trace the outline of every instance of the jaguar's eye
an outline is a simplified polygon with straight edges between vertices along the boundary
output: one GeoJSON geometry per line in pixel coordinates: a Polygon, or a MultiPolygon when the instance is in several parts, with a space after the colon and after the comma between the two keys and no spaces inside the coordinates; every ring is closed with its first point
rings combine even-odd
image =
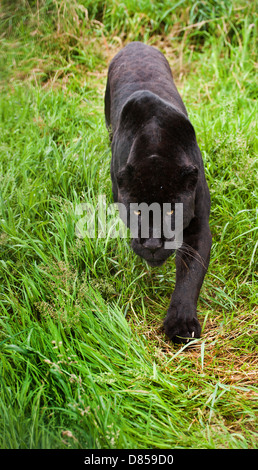
{"type": "Polygon", "coordinates": [[[136,215],[140,215],[141,213],[141,212],[139,209],[138,211],[134,211],[135,216],[136,215]]]}
{"type": "Polygon", "coordinates": [[[175,210],[172,210],[165,213],[168,215],[173,215],[174,211],[175,210]]]}

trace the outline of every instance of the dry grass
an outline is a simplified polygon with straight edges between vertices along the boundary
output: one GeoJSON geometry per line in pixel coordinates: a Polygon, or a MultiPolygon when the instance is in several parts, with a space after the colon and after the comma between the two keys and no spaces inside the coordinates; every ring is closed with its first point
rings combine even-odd
{"type": "MultiPolygon", "coordinates": [[[[210,317],[205,322],[205,328],[202,334],[202,338],[184,346],[169,344],[164,334],[161,321],[153,314],[147,321],[138,322],[136,313],[132,310],[134,313],[130,318],[136,329],[139,334],[144,334],[154,351],[155,358],[164,372],[169,373],[171,369],[171,359],[173,363],[173,368],[179,366],[182,372],[185,367],[185,371],[205,377],[219,380],[222,384],[247,387],[251,386],[256,388],[258,377],[258,351],[255,343],[257,336],[257,326],[254,322],[254,318],[258,316],[256,308],[250,313],[243,313],[236,317],[233,322],[229,322],[225,324],[225,318],[222,314],[210,317]],[[245,342],[249,339],[253,346],[253,351],[247,351],[243,344],[243,338],[245,342]]],[[[246,397],[258,397],[257,392],[253,390],[245,390],[246,397]]],[[[202,317],[199,318],[202,324],[202,317]]]]}

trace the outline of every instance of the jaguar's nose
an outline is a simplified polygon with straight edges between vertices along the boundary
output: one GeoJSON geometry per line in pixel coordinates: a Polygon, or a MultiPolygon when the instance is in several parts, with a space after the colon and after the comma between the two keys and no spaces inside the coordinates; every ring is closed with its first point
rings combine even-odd
{"type": "Polygon", "coordinates": [[[150,238],[143,242],[142,245],[143,247],[149,250],[153,253],[157,252],[156,251],[162,247],[162,240],[158,238],[150,238]]]}

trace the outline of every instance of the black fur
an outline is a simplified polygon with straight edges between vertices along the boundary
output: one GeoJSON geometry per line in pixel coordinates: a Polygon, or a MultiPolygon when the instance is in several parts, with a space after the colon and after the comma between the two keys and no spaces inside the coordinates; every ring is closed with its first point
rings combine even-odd
{"type": "MultiPolygon", "coordinates": [[[[201,330],[196,311],[199,293],[208,267],[211,244],[211,235],[209,227],[210,197],[205,177],[202,159],[193,127],[188,118],[187,111],[175,86],[169,65],[163,54],[156,49],[139,42],[133,42],[120,51],[110,63],[105,98],[105,109],[106,123],[109,130],[112,147],[111,177],[114,201],[124,203],[129,211],[129,203],[171,203],[172,209],[177,201],[184,204],[183,229],[183,244],[176,252],[176,284],[164,323],[166,335],[174,341],[178,342],[200,337],[201,330]]],[[[148,238],[133,238],[132,247],[136,254],[144,258],[152,266],[161,265],[171,254],[174,250],[165,249],[164,244],[166,240],[163,234],[158,239],[154,237],[151,226],[148,238]]],[[[141,216],[138,216],[139,227],[141,224],[141,216]]],[[[171,227],[175,221],[171,215],[171,227]]]]}

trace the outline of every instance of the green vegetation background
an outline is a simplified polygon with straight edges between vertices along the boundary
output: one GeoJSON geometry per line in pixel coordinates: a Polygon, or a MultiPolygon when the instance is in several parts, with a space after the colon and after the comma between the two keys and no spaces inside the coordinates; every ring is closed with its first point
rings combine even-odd
{"type": "Polygon", "coordinates": [[[192,1],[113,0],[104,2],[96,0],[6,0],[1,3],[0,26],[0,299],[0,448],[257,448],[257,265],[257,135],[257,77],[255,73],[257,29],[257,3],[253,1],[214,0],[192,1]],[[164,336],[162,325],[175,280],[175,268],[173,258],[160,268],[152,270],[130,250],[129,240],[99,239],[81,239],[76,236],[75,227],[78,220],[77,204],[88,202],[96,203],[99,194],[106,194],[108,202],[112,202],[109,172],[110,148],[103,113],[103,100],[108,63],[119,49],[131,40],[140,40],[158,47],[168,58],[178,87],[194,125],[203,157],[212,200],[211,223],[213,242],[210,267],[202,289],[198,307],[203,333],[193,346],[173,346],[164,336]]]}

